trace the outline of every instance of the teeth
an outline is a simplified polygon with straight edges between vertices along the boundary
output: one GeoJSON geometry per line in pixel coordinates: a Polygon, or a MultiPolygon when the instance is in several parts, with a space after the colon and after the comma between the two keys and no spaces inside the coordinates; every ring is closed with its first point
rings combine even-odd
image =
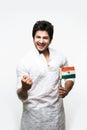
{"type": "Polygon", "coordinates": [[[36,43],[40,46],[44,46],[46,44],[42,43],[36,43]]]}

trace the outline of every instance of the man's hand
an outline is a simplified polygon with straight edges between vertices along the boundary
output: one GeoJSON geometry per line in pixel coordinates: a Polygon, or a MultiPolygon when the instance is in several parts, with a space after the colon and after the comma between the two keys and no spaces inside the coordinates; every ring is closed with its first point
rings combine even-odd
{"type": "Polygon", "coordinates": [[[27,91],[31,88],[32,84],[32,81],[29,77],[29,76],[24,75],[21,80],[22,84],[22,89],[23,91],[27,91]]]}
{"type": "Polygon", "coordinates": [[[61,86],[60,86],[58,91],[59,95],[60,98],[64,98],[68,93],[68,90],[61,86]]]}
{"type": "Polygon", "coordinates": [[[28,76],[24,75],[21,80],[22,84],[22,87],[17,90],[17,93],[20,99],[25,100],[28,98],[28,90],[30,89],[32,85],[32,81],[28,76]]]}
{"type": "Polygon", "coordinates": [[[66,95],[67,97],[67,95],[71,90],[74,84],[75,83],[71,80],[67,80],[65,83],[64,87],[60,86],[59,87],[59,92],[58,90],[59,94],[59,97],[64,98],[66,95]]]}

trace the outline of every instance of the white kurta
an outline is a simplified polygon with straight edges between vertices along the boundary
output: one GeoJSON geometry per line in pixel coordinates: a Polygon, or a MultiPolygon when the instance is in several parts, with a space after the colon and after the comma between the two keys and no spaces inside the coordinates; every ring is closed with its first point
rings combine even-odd
{"type": "Polygon", "coordinates": [[[27,97],[29,98],[24,101],[23,102],[23,111],[21,123],[21,130],[65,130],[65,121],[63,103],[63,99],[61,98],[59,98],[58,93],[59,75],[59,68],[62,66],[67,66],[67,61],[65,57],[58,52],[53,49],[49,48],[50,56],[48,64],[47,63],[45,58],[43,54],[39,54],[37,50],[33,50],[30,52],[25,56],[23,58],[20,62],[17,67],[17,88],[21,87],[21,79],[23,75],[29,75],[33,82],[33,84],[31,88],[28,92],[29,96],[27,97]]]}

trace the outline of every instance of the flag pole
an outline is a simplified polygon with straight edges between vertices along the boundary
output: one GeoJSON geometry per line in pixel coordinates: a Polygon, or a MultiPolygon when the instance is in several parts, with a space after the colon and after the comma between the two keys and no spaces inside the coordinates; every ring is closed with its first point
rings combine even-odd
{"type": "Polygon", "coordinates": [[[62,84],[62,79],[61,68],[60,68],[59,72],[60,70],[59,74],[60,72],[59,81],[59,86],[63,85],[62,84]]]}

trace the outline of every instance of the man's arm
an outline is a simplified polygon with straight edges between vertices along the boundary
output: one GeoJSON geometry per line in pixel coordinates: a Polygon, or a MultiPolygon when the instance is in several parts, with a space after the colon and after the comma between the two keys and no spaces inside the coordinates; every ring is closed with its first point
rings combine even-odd
{"type": "Polygon", "coordinates": [[[24,75],[21,81],[22,83],[22,87],[17,90],[17,93],[18,97],[22,100],[26,100],[28,97],[28,91],[31,87],[32,85],[32,81],[29,77],[25,75],[25,77],[24,75]]]}
{"type": "Polygon", "coordinates": [[[74,84],[75,83],[71,80],[67,80],[65,83],[65,86],[64,87],[60,86],[59,89],[59,97],[63,98],[68,95],[68,94],[71,90],[74,84]]]}
{"type": "Polygon", "coordinates": [[[28,94],[27,91],[23,91],[22,87],[21,89],[20,87],[17,91],[17,93],[18,97],[22,100],[26,100],[28,98],[28,94]]]}

